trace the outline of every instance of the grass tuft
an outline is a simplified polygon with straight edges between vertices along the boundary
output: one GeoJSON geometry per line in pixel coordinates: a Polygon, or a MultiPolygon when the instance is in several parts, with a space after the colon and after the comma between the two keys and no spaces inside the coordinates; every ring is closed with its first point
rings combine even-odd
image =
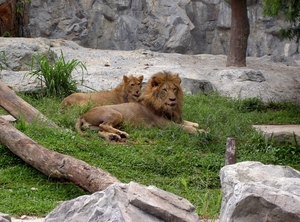
{"type": "Polygon", "coordinates": [[[63,98],[73,93],[78,91],[77,88],[78,82],[72,78],[72,72],[79,67],[82,72],[82,80],[83,78],[84,71],[87,71],[86,66],[82,62],[75,59],[69,60],[71,61],[66,61],[62,52],[60,56],[57,59],[54,52],[50,51],[48,55],[42,54],[38,54],[32,57],[31,64],[29,64],[31,71],[28,75],[31,77],[35,77],[41,81],[41,86],[46,85],[45,94],[46,96],[63,98]]]}

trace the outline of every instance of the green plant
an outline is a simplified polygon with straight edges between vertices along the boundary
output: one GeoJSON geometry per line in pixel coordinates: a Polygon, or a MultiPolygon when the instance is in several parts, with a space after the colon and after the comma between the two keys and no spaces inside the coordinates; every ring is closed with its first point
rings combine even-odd
{"type": "Polygon", "coordinates": [[[24,118],[20,117],[19,116],[18,121],[15,127],[20,130],[22,131],[26,130],[26,129],[28,126],[24,118]]]}
{"type": "Polygon", "coordinates": [[[41,81],[41,85],[44,83],[46,87],[46,96],[53,96],[64,97],[72,93],[77,91],[78,82],[72,79],[72,72],[80,66],[82,73],[82,78],[83,80],[84,71],[88,71],[82,62],[75,59],[69,60],[71,61],[66,61],[61,50],[61,55],[57,58],[55,57],[55,53],[49,50],[49,55],[39,54],[32,57],[31,64],[30,63],[31,71],[28,75],[32,77],[37,77],[41,81]]]}
{"type": "Polygon", "coordinates": [[[246,98],[248,99],[240,100],[238,101],[236,107],[239,111],[244,112],[261,111],[263,110],[264,106],[264,105],[261,99],[257,98],[246,98]]]}
{"type": "Polygon", "coordinates": [[[11,37],[11,36],[10,32],[6,31],[5,31],[2,36],[3,37],[11,37]]]}
{"type": "Polygon", "coordinates": [[[7,66],[6,55],[5,51],[0,51],[0,71],[6,68],[7,66]]]}
{"type": "MultiPolygon", "coordinates": [[[[262,3],[263,3],[263,7],[262,12],[264,16],[279,17],[283,17],[285,21],[289,23],[289,25],[282,28],[279,30],[280,35],[291,40],[295,40],[299,47],[300,33],[300,22],[299,24],[300,16],[300,12],[299,14],[300,6],[300,2],[295,0],[263,0],[262,3]]],[[[298,53],[298,49],[297,47],[297,51],[298,53]]]]}
{"type": "Polygon", "coordinates": [[[17,13],[18,13],[22,14],[24,10],[24,6],[26,3],[30,3],[30,0],[21,0],[21,2],[17,2],[16,5],[17,13]]]}

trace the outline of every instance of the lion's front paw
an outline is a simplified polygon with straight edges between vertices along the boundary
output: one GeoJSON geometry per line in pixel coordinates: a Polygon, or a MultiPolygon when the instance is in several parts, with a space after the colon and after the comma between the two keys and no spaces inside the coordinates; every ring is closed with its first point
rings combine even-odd
{"type": "Polygon", "coordinates": [[[204,129],[197,129],[197,132],[200,133],[207,133],[209,132],[204,129]]]}
{"type": "Polygon", "coordinates": [[[202,133],[206,133],[208,132],[204,129],[200,129],[193,127],[195,126],[190,125],[188,126],[184,126],[184,130],[189,133],[192,134],[202,133]]]}
{"type": "Polygon", "coordinates": [[[129,134],[125,133],[127,132],[120,131],[116,133],[120,136],[120,137],[125,139],[129,137],[129,134]]]}
{"type": "Polygon", "coordinates": [[[197,133],[197,129],[192,126],[188,125],[190,126],[184,126],[183,129],[187,132],[191,134],[193,134],[197,133]]]}
{"type": "Polygon", "coordinates": [[[197,123],[184,120],[183,123],[183,125],[187,126],[191,126],[195,128],[199,128],[199,124],[197,123]]]}
{"type": "Polygon", "coordinates": [[[117,142],[121,141],[121,137],[119,135],[115,134],[112,133],[112,135],[111,133],[108,137],[108,139],[111,143],[113,141],[117,142]]]}
{"type": "Polygon", "coordinates": [[[191,126],[195,128],[199,128],[199,124],[197,123],[192,123],[191,126]]]}

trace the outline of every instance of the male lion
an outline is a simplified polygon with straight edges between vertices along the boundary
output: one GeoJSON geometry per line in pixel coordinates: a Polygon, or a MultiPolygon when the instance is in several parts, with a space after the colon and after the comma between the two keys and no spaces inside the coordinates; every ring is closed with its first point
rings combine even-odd
{"type": "Polygon", "coordinates": [[[196,123],[189,122],[182,119],[182,114],[183,92],[181,86],[180,87],[181,80],[178,76],[169,72],[159,72],[151,77],[137,103],[126,103],[115,105],[107,105],[93,108],[89,110],[78,119],[75,126],[76,130],[81,134],[83,134],[82,129],[90,128],[99,130],[99,135],[110,141],[120,141],[124,140],[128,137],[127,133],[116,128],[115,127],[126,121],[134,125],[140,125],[148,127],[156,126],[162,128],[173,124],[184,127],[182,128],[189,133],[201,132],[201,130],[197,129],[200,126],[196,123]]]}
{"type": "Polygon", "coordinates": [[[86,105],[90,101],[93,103],[98,105],[117,104],[128,102],[136,102],[141,93],[142,83],[143,79],[143,75],[138,77],[134,77],[131,75],[128,77],[124,75],[123,80],[117,87],[110,91],[103,91],[92,93],[74,93],[65,98],[61,103],[61,108],[76,104],[80,106],[86,105]]]}

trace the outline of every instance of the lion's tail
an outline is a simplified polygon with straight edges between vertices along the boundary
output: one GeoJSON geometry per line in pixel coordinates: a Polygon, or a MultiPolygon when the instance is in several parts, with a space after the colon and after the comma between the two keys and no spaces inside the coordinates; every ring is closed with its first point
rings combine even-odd
{"type": "Polygon", "coordinates": [[[81,117],[77,119],[75,126],[76,131],[81,135],[85,135],[84,134],[81,127],[82,127],[83,121],[82,123],[82,118],[81,117]]]}

